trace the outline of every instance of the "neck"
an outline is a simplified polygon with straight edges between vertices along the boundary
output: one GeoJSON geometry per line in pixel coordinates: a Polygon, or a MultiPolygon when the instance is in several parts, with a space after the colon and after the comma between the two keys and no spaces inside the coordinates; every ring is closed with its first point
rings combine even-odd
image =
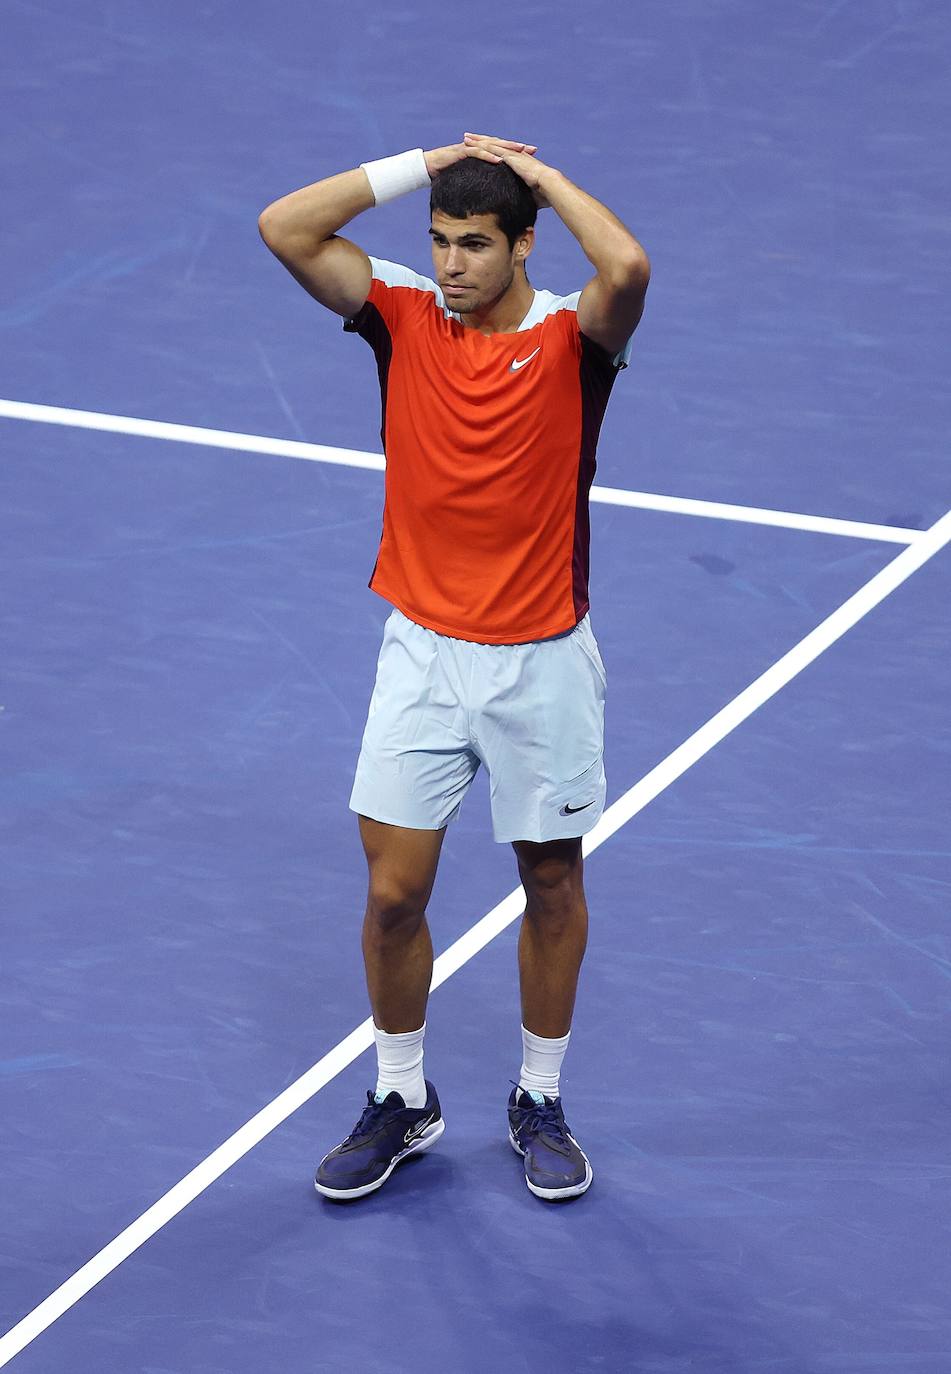
{"type": "Polygon", "coordinates": [[[519,267],[510,284],[496,299],[477,309],[467,312],[460,317],[464,327],[477,330],[485,335],[515,332],[530,308],[535,292],[528,282],[524,267],[519,267]]]}

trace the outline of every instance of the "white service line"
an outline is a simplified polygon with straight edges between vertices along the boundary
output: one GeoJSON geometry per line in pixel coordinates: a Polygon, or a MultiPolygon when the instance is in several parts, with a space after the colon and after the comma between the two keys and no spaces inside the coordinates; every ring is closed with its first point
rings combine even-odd
{"type": "MultiPolygon", "coordinates": [[[[385,469],[384,456],[361,451],[194,426],[0,399],[0,417],[82,428],[280,456],[381,471],[385,469]]],[[[909,545],[922,532],[916,529],[653,494],[595,485],[590,492],[591,501],[645,509],[909,545]]]]}
{"type": "MultiPolygon", "coordinates": [[[[204,1191],[213,1182],[372,1045],[372,1021],[367,1019],[268,1105],[262,1109],[0,1339],[1,1368],[204,1191]]],[[[826,619],[617,800],[604,813],[597,826],[583,839],[584,854],[589,855],[848,631],[951,540],[951,510],[884,567],[826,619]]],[[[439,987],[518,917],[523,907],[523,890],[518,886],[435,960],[432,988],[439,987]]]]}

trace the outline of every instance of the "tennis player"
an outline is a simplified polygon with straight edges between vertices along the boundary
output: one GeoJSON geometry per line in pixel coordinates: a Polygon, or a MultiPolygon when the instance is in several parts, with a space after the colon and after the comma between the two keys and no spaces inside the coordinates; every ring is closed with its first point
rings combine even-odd
{"type": "Polygon", "coordinates": [[[378,1081],[354,1130],[318,1165],[316,1188],[330,1199],[355,1199],[383,1185],[401,1158],[430,1147],[445,1130],[439,1099],[423,1071],[423,1039],[434,955],[426,915],[444,835],[481,763],[488,771],[494,839],[512,844],[527,901],[519,941],[523,1064],[508,1103],[509,1136],[533,1194],[551,1200],[578,1196],[591,1185],[592,1167],[564,1120],[559,1077],[568,1042],[587,929],[580,837],[597,824],[606,798],[603,753],[604,669],[588,616],[589,494],[601,419],[642,312],[650,267],[643,247],[611,211],[536,156],[535,145],[468,133],[459,144],[384,158],[307,186],[267,206],[259,220],[263,240],[303,287],[374,349],[382,397],[382,437],[387,460],[382,540],[369,586],[391,603],[350,803],[357,815],[370,878],[362,944],[378,1059],[378,1081]],[[338,232],[359,213],[420,188],[429,190],[433,277],[367,254],[338,232]],[[595,271],[583,290],[565,296],[533,288],[526,273],[538,208],[550,207],[577,240],[595,271]]]}

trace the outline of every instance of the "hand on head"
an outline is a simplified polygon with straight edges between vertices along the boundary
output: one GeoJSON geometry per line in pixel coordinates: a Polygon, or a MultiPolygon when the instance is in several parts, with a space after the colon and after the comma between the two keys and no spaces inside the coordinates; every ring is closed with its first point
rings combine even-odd
{"type": "Polygon", "coordinates": [[[493,163],[508,162],[511,156],[530,157],[537,151],[536,145],[490,136],[466,133],[461,143],[429,151],[424,154],[427,166],[431,177],[464,158],[475,158],[493,163]]]}
{"type": "Polygon", "coordinates": [[[539,208],[547,208],[550,204],[540,190],[539,183],[546,166],[535,156],[537,145],[518,143],[489,136],[465,133],[463,145],[474,150],[477,155],[483,151],[492,153],[496,161],[505,162],[531,189],[539,208]]]}

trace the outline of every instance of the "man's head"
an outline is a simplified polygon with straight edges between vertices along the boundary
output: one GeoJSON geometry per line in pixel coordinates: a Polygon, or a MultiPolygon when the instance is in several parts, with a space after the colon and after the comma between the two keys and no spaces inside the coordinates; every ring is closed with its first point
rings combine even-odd
{"type": "Polygon", "coordinates": [[[530,188],[507,166],[467,157],[440,172],[433,181],[430,200],[433,258],[436,277],[452,310],[463,313],[487,307],[506,293],[533,247],[537,206],[530,188]]]}

